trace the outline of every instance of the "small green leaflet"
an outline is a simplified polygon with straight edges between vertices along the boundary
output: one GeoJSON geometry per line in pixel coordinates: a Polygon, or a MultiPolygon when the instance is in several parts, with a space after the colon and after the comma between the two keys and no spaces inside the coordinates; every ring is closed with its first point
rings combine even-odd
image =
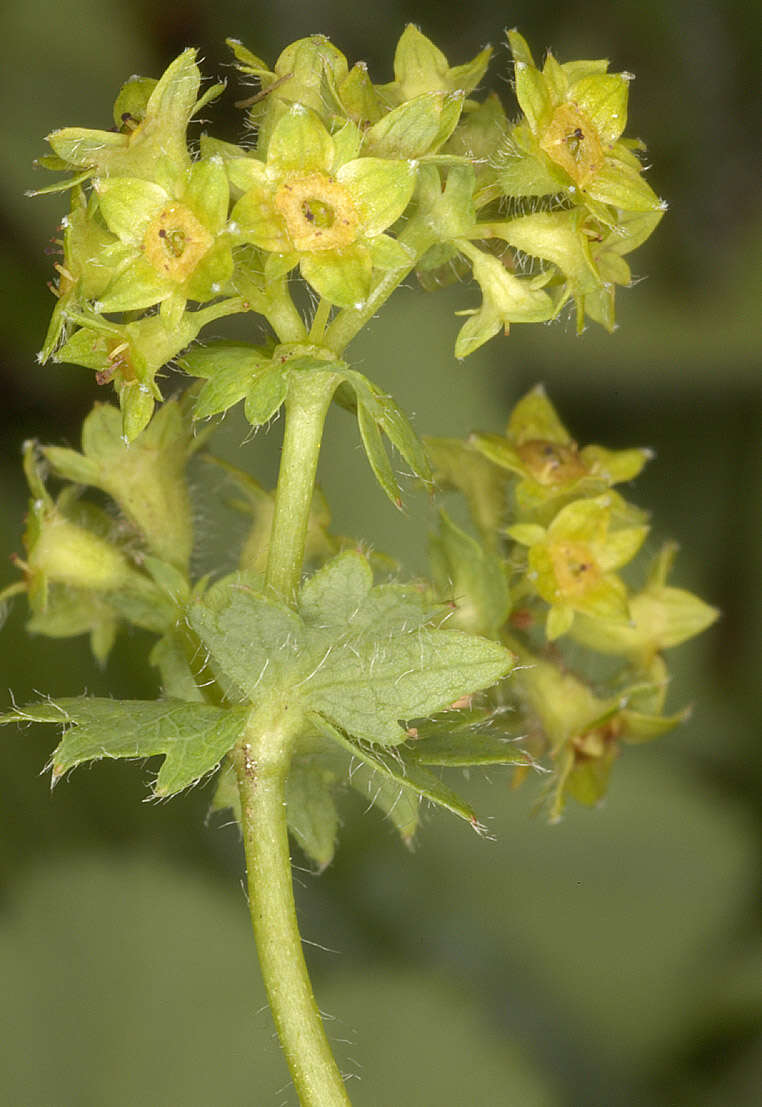
{"type": "Polygon", "coordinates": [[[63,724],[67,729],[53,754],[51,763],[53,783],[64,773],[82,763],[103,758],[143,758],[159,754],[166,755],[154,788],[156,796],[170,796],[192,785],[216,767],[223,756],[235,743],[244,727],[249,707],[220,708],[177,700],[155,701],[121,701],[102,698],[76,697],[32,706],[0,716],[0,723],[25,721],[63,724]]]}

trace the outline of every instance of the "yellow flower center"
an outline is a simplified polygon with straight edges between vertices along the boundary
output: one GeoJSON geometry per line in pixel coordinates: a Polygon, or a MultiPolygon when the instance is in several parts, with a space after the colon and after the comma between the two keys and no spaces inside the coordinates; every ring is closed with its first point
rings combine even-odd
{"type": "Polygon", "coordinates": [[[550,546],[549,553],[559,593],[566,599],[578,597],[585,594],[600,578],[600,571],[587,546],[581,543],[569,542],[557,542],[550,546]]]}
{"type": "Polygon", "coordinates": [[[315,172],[299,177],[292,177],[283,182],[275,194],[274,204],[284,220],[288,234],[296,251],[311,252],[339,249],[350,245],[356,240],[359,221],[359,216],[347,191],[343,186],[324,173],[315,172]]]}
{"type": "Polygon", "coordinates": [[[213,243],[213,237],[188,208],[178,204],[163,209],[149,224],[143,240],[144,255],[156,271],[176,283],[182,283],[190,276],[213,243]]]}
{"type": "Polygon", "coordinates": [[[533,479],[543,486],[564,485],[585,476],[587,470],[580,458],[576,446],[572,444],[562,444],[540,439],[531,439],[517,446],[517,453],[533,479]]]}
{"type": "Polygon", "coordinates": [[[603,165],[604,151],[597,132],[593,124],[574,103],[565,103],[558,107],[540,139],[540,146],[556,164],[566,171],[579,186],[587,185],[603,165]]]}

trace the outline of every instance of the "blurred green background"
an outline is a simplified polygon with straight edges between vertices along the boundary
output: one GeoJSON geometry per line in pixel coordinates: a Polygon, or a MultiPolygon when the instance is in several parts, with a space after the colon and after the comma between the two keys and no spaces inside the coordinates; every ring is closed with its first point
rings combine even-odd
{"type": "MultiPolygon", "coordinates": [[[[672,206],[660,229],[635,258],[635,271],[649,279],[620,294],[618,332],[575,335],[570,321],[515,331],[461,364],[453,361],[454,309],[477,303],[473,290],[458,288],[427,297],[404,288],[351,349],[357,363],[397,397],[425,434],[501,429],[511,402],[541,379],[578,440],[653,447],[657,454],[631,497],[653,510],[653,550],[669,534],[682,544],[675,578],[723,609],[721,623],[674,656],[673,706],[694,701],[693,719],[659,744],[627,752],[615,768],[611,795],[601,811],[571,810],[563,825],[551,829],[531,817],[531,791],[513,793],[502,770],[463,783],[497,840],[486,843],[443,814],[430,816],[411,855],[378,815],[347,798],[338,858],[322,877],[297,873],[300,914],[319,1000],[357,1107],[540,1107],[757,1104],[762,1078],[762,950],[759,937],[760,731],[759,655],[762,485],[759,286],[762,273],[758,95],[760,8],[737,0],[640,0],[453,4],[422,2],[272,4],[187,0],[181,5],[105,0],[10,0],[3,9],[0,339],[3,432],[0,441],[0,543],[5,556],[19,549],[26,494],[20,476],[20,444],[28,436],[74,445],[97,389],[84,369],[34,363],[52,305],[45,245],[65,207],[61,198],[29,200],[22,193],[41,179],[30,166],[49,130],[68,124],[110,126],[110,106],[121,82],[134,71],[156,76],[185,44],[200,45],[206,73],[231,73],[223,39],[233,34],[271,62],[291,39],[320,30],[380,80],[390,80],[393,46],[407,21],[416,21],[458,65],[490,40],[498,46],[488,82],[510,100],[510,69],[501,29],[517,24],[539,55],[550,45],[561,59],[608,56],[614,69],[635,71],[629,132],[648,140],[652,185],[672,206]]],[[[48,730],[3,731],[0,742],[0,1103],[22,1107],[106,1107],[294,1104],[260,985],[242,888],[242,858],[236,828],[206,821],[208,785],[167,805],[146,804],[148,768],[107,762],[77,773],[51,796],[42,768],[52,744],[48,730]]],[[[63,644],[24,635],[24,603],[16,602],[0,638],[0,685],[24,704],[35,693],[146,696],[156,692],[139,634],[122,639],[103,673],[93,666],[84,639],[63,644]]],[[[407,518],[395,513],[368,477],[350,418],[335,412],[320,474],[339,530],[364,536],[419,571],[428,508],[416,499],[407,518]]],[[[278,444],[259,435],[245,446],[246,463],[261,480],[273,477],[278,444]]],[[[202,489],[198,539],[205,560],[215,554],[214,489],[202,489]]],[[[236,458],[247,428],[232,418],[216,442],[219,453],[236,458]]],[[[235,93],[213,115],[217,133],[236,138],[235,93]]]]}

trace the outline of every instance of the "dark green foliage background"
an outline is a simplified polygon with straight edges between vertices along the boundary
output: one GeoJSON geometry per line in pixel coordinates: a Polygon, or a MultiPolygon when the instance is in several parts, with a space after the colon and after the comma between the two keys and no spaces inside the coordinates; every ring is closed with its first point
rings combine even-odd
{"type": "MultiPolygon", "coordinates": [[[[484,843],[444,815],[431,816],[412,856],[396,841],[390,826],[347,795],[342,843],[333,867],[319,879],[298,877],[304,936],[334,951],[309,949],[320,1006],[337,1017],[329,1029],[358,1107],[439,1106],[752,1104],[762,1075],[759,918],[760,702],[758,673],[761,581],[760,219],[757,63],[761,18],[754,5],[719,0],[448,5],[430,2],[245,4],[237,0],[169,5],[91,0],[10,0],[3,13],[0,334],[3,427],[0,448],[0,542],[4,556],[19,549],[25,493],[20,477],[20,444],[28,436],[77,446],[79,424],[97,395],[90,373],[74,367],[35,365],[52,300],[45,287],[52,265],[42,250],[64,208],[60,200],[22,197],[39,179],[30,166],[48,130],[67,124],[110,126],[109,107],[121,81],[135,71],[155,75],[186,44],[200,45],[206,73],[229,72],[223,38],[231,33],[271,61],[292,38],[322,30],[353,60],[365,57],[376,80],[390,79],[392,46],[407,20],[416,20],[457,65],[517,24],[540,57],[547,44],[562,58],[609,56],[614,70],[633,70],[630,132],[648,139],[653,187],[672,204],[663,225],[634,261],[649,281],[620,294],[619,331],[574,336],[571,322],[514,331],[462,364],[453,361],[454,309],[478,302],[464,287],[430,297],[403,289],[351,350],[358,366],[394,394],[424,434],[500,430],[510,404],[539,379],[580,441],[652,446],[658,454],[632,496],[654,510],[653,549],[669,533],[682,543],[677,578],[723,610],[722,622],[675,657],[674,705],[694,700],[693,720],[657,745],[627,752],[615,769],[611,796],[601,812],[573,811],[557,829],[530,818],[530,793],[513,793],[503,770],[465,786],[498,840],[484,843]]],[[[52,743],[47,728],[3,733],[0,745],[0,1101],[34,1107],[293,1103],[261,991],[241,888],[242,858],[235,829],[205,822],[208,787],[161,806],[144,804],[148,768],[106,763],[76,773],[51,796],[40,771],[52,743]]],[[[150,696],[156,691],[138,634],[120,641],[105,672],[95,671],[84,639],[62,644],[23,635],[23,603],[16,603],[0,638],[0,685],[23,703],[34,693],[150,696]]],[[[350,417],[334,412],[320,475],[339,530],[365,536],[419,570],[427,504],[413,499],[410,519],[397,515],[366,473],[350,417]]],[[[214,560],[218,492],[198,470],[200,556],[214,560]]],[[[259,479],[273,477],[278,429],[270,442],[257,435],[242,452],[259,479]]],[[[217,451],[236,461],[246,427],[231,418],[217,451]]],[[[499,45],[490,84],[510,97],[507,50],[499,45]]],[[[219,134],[235,138],[234,93],[213,116],[219,134]]]]}

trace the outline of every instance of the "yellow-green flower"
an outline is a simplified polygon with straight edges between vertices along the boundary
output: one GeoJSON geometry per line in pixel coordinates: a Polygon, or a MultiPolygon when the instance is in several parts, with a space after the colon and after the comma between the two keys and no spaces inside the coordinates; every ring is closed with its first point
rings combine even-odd
{"type": "Polygon", "coordinates": [[[159,408],[143,434],[134,442],[125,442],[119,411],[110,404],[97,404],[86,418],[82,430],[82,452],[59,446],[42,447],[42,454],[56,476],[83,486],[98,488],[111,497],[132,526],[149,553],[186,572],[192,548],[192,519],[184,468],[194,448],[193,430],[187,404],[170,401],[159,408]]]}
{"type": "Polygon", "coordinates": [[[537,385],[517,403],[510,417],[505,435],[473,434],[469,440],[477,450],[495,464],[520,476],[515,491],[515,500],[520,518],[530,517],[535,521],[549,521],[560,506],[560,500],[603,492],[607,487],[636,477],[652,454],[647,448],[640,448],[612,451],[596,445],[580,448],[561,422],[542,385],[537,385]]]}
{"type": "Polygon", "coordinates": [[[514,57],[516,94],[525,119],[512,130],[510,148],[506,151],[503,184],[506,194],[546,194],[565,190],[573,199],[577,193],[598,212],[600,204],[637,212],[662,210],[664,205],[641,176],[641,167],[634,151],[641,145],[621,139],[627,122],[629,74],[608,74],[606,60],[582,61],[559,64],[549,51],[542,72],[535,67],[527,42],[514,30],[507,34],[514,57]]]}
{"type": "MultiPolygon", "coordinates": [[[[133,77],[122,89],[115,103],[114,118],[117,129],[111,131],[69,127],[52,132],[47,140],[61,162],[54,165],[44,159],[41,163],[51,168],[80,168],[88,175],[138,178],[155,181],[166,185],[187,170],[191,161],[187,147],[186,132],[188,122],[197,111],[222,91],[223,85],[214,85],[199,99],[200,73],[195,61],[196,49],[186,49],[167,69],[159,80],[133,77]]],[[[69,187],[69,181],[52,186],[52,189],[69,187]]]]}
{"type": "Polygon", "coordinates": [[[550,641],[570,630],[576,612],[625,623],[630,618],[626,585],[615,572],[634,557],[648,533],[648,526],[619,526],[613,510],[617,504],[616,493],[575,501],[561,509],[547,528],[534,524],[517,524],[507,529],[508,536],[529,548],[527,578],[535,590],[550,606],[546,623],[546,634],[550,641]]]}
{"type": "Polygon", "coordinates": [[[268,261],[270,276],[282,275],[299,264],[302,275],[320,295],[340,307],[362,305],[369,293],[373,269],[394,269],[410,264],[411,258],[405,247],[383,232],[401,216],[413,195],[417,163],[398,159],[357,157],[363,135],[353,122],[332,137],[316,113],[296,103],[279,120],[268,143],[266,163],[253,158],[230,159],[227,164],[231,183],[244,192],[231,213],[229,231],[239,243],[251,243],[273,256],[268,261]]]}
{"type": "Polygon", "coordinates": [[[95,306],[97,311],[104,313],[140,310],[162,303],[164,315],[175,320],[181,316],[187,300],[207,302],[223,294],[233,271],[231,242],[224,232],[227,218],[229,190],[223,159],[214,156],[198,161],[188,168],[173,192],[152,181],[130,177],[102,177],[94,181],[102,216],[109,230],[129,249],[124,262],[95,306]]]}
{"type": "Polygon", "coordinates": [[[45,488],[38,461],[36,443],[27,441],[24,450],[24,467],[32,496],[24,534],[26,559],[16,561],[25,574],[30,606],[34,612],[45,613],[48,605],[48,590],[51,583],[102,593],[127,586],[137,575],[124,554],[102,533],[101,516],[108,527],[108,519],[93,508],[89,515],[78,508],[76,487],[70,486],[54,501],[45,488]]]}
{"type": "Polygon", "coordinates": [[[552,663],[523,652],[520,656],[523,664],[516,669],[514,677],[529,722],[529,745],[536,737],[539,757],[543,748],[548,749],[554,765],[554,771],[549,790],[550,820],[558,821],[569,796],[585,806],[595,805],[605,796],[611,767],[619,754],[621,744],[639,744],[657,738],[683,721],[688,713],[684,710],[670,715],[662,714],[663,682],[654,690],[657,703],[643,711],[640,704],[645,686],[636,685],[606,699],[598,698],[587,684],[552,663]]]}
{"type": "Polygon", "coordinates": [[[663,215],[663,210],[639,212],[619,211],[614,219],[604,212],[593,217],[585,206],[565,210],[537,212],[508,221],[476,224],[479,234],[500,239],[522,254],[551,264],[542,268],[547,280],[554,275],[553,266],[566,281],[556,301],[556,313],[571,299],[577,302],[577,332],[583,331],[585,314],[611,331],[615,326],[614,309],[615,285],[629,285],[631,278],[630,270],[623,256],[636,248],[652,233],[663,215]]]}
{"type": "Polygon", "coordinates": [[[471,262],[473,276],[482,290],[481,308],[464,310],[456,314],[470,316],[459,331],[455,345],[455,356],[463,359],[500,331],[508,335],[511,323],[541,322],[552,318],[556,310],[554,303],[543,287],[548,283],[549,274],[541,274],[533,278],[521,278],[508,271],[502,260],[481,250],[465,240],[457,240],[458,248],[471,262]]]}
{"type": "Polygon", "coordinates": [[[394,62],[394,82],[375,88],[385,102],[395,106],[424,93],[437,91],[448,92],[462,91],[468,93],[478,85],[485,73],[492,53],[492,47],[488,46],[469,62],[452,68],[445,55],[413,24],[408,23],[396,46],[394,62]]]}
{"type": "Polygon", "coordinates": [[[134,440],[149,422],[156,401],[163,399],[155,379],[162,367],[193,341],[204,326],[215,319],[238,310],[239,300],[225,300],[194,312],[183,312],[178,321],[171,321],[157,313],[119,325],[95,315],[70,311],[68,319],[80,325],[55,355],[55,361],[81,365],[95,371],[97,384],[113,383],[119,397],[123,420],[123,435],[128,442],[134,440]]]}

